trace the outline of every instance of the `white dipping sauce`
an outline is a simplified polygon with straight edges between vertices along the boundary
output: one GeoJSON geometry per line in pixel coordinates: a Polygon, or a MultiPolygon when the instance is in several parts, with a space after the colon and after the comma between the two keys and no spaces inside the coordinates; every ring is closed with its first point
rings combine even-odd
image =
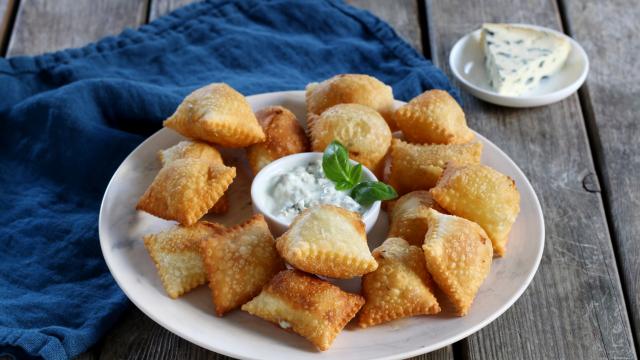
{"type": "Polygon", "coordinates": [[[348,210],[363,213],[367,210],[349,196],[348,191],[344,191],[336,190],[334,182],[325,177],[322,167],[322,160],[312,161],[307,166],[298,166],[292,169],[288,172],[277,176],[273,179],[273,184],[270,193],[273,213],[277,216],[290,221],[305,209],[311,207],[322,204],[330,204],[342,207],[348,210]]]}

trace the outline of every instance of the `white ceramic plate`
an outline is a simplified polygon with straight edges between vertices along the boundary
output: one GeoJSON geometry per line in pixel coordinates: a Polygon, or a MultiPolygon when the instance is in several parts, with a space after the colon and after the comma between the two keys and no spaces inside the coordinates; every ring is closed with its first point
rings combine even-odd
{"type": "Polygon", "coordinates": [[[519,96],[505,96],[494,91],[489,85],[489,80],[484,63],[484,52],[480,40],[481,29],[476,30],[466,35],[456,42],[450,53],[449,61],[453,74],[462,85],[464,89],[468,91],[473,95],[488,102],[503,106],[520,108],[547,105],[561,100],[567,97],[577,90],[585,81],[589,68],[588,58],[584,50],[576,41],[562,33],[554,30],[538,26],[523,24],[513,24],[550,32],[568,39],[572,47],[564,67],[544,81],[535,89],[519,96]]]}
{"type": "MultiPolygon", "coordinates": [[[[367,329],[357,329],[351,324],[340,334],[328,351],[320,353],[302,337],[281,330],[269,323],[240,311],[233,312],[223,318],[214,315],[208,287],[203,286],[176,300],[170,299],[163,289],[153,264],[143,245],[142,236],[168,228],[174,224],[134,210],[135,204],[160,169],[156,151],[172,146],[183,138],[169,129],[162,129],[138,146],[123,162],[115,173],[104,194],[99,221],[99,230],[102,252],[112,274],[123,291],[137,307],[159,324],[179,336],[200,346],[231,357],[257,359],[387,359],[404,358],[429,352],[445,346],[470,335],[488,324],[510,307],[522,294],[532,279],[540,262],[544,244],[544,226],[542,213],[536,194],[523,173],[503,151],[482,136],[477,137],[484,143],[483,162],[514,178],[521,195],[521,211],[513,227],[506,257],[494,261],[490,274],[480,290],[468,315],[464,317],[456,317],[446,314],[436,316],[407,318],[367,329]]],[[[250,216],[251,206],[249,198],[250,172],[242,150],[223,151],[223,156],[238,168],[238,175],[229,191],[231,206],[230,213],[215,220],[228,224],[238,222],[250,216]]],[[[301,119],[305,119],[304,91],[270,93],[247,97],[254,110],[270,105],[282,105],[290,109],[301,119]]],[[[379,245],[386,236],[387,218],[382,212],[379,221],[369,235],[369,244],[372,249],[379,245]]],[[[339,282],[346,291],[359,291],[359,279],[339,282]]]]}

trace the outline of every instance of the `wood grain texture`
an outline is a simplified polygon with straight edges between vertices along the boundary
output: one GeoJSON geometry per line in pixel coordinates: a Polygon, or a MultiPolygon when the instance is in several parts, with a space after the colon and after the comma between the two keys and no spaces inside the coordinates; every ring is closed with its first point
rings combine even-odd
{"type": "Polygon", "coordinates": [[[419,19],[418,0],[397,0],[393,1],[383,0],[347,0],[347,2],[356,7],[366,9],[391,25],[398,34],[402,38],[409,43],[421,53],[423,52],[420,22],[419,19]]]}
{"type": "Polygon", "coordinates": [[[152,21],[159,17],[164,15],[173,10],[179,7],[199,1],[197,0],[152,0],[150,4],[149,21],[152,21]]]}
{"type": "Polygon", "coordinates": [[[590,59],[591,66],[586,86],[580,94],[586,109],[585,113],[602,182],[602,188],[609,212],[610,228],[617,250],[617,257],[627,299],[628,309],[635,335],[636,347],[640,338],[640,263],[640,159],[640,147],[638,140],[640,129],[638,118],[640,111],[640,76],[637,58],[640,53],[640,22],[640,4],[635,0],[591,1],[565,0],[565,13],[568,19],[569,31],[584,48],[590,59]]]}
{"type": "Polygon", "coordinates": [[[112,0],[106,1],[84,0],[21,0],[7,51],[8,56],[39,54],[70,47],[78,47],[99,39],[107,35],[113,35],[119,33],[126,27],[135,27],[145,22],[147,0],[112,0]]]}
{"type": "MultiPolygon", "coordinates": [[[[465,108],[469,124],[498,145],[520,166],[532,183],[541,201],[546,223],[546,245],[541,265],[530,287],[516,304],[495,322],[469,338],[465,347],[471,359],[531,359],[554,358],[561,359],[634,358],[635,354],[615,260],[605,218],[600,194],[588,191],[583,185],[584,179],[593,179],[594,168],[581,109],[576,95],[553,105],[531,109],[517,110],[490,105],[464,94],[465,108]]],[[[447,64],[449,51],[457,39],[480,26],[482,22],[516,22],[531,23],[560,29],[560,18],[555,2],[543,0],[427,1],[430,40],[434,60],[453,78],[447,64]]]]}
{"type": "Polygon", "coordinates": [[[0,0],[0,49],[3,56],[6,52],[7,45],[10,37],[11,30],[10,26],[14,11],[14,7],[17,1],[13,0],[0,0]]]}

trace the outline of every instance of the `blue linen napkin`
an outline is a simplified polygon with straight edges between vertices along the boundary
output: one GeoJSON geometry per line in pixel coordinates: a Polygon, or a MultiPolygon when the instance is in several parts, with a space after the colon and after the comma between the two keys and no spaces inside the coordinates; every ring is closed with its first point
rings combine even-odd
{"type": "Polygon", "coordinates": [[[110,275],[100,252],[97,225],[99,206],[104,189],[117,166],[135,146],[161,127],[161,122],[170,115],[185,95],[196,88],[212,82],[226,82],[246,95],[279,90],[303,89],[308,82],[322,80],[338,73],[368,73],[393,86],[396,98],[407,100],[429,88],[444,88],[459,98],[443,73],[397,36],[388,25],[366,12],[335,1],[275,1],[209,1],[184,7],[137,30],[126,30],[118,37],[109,37],[85,47],[37,56],[0,59],[0,352],[22,357],[61,359],[75,356],[94,344],[116,320],[129,303],[110,275]]]}

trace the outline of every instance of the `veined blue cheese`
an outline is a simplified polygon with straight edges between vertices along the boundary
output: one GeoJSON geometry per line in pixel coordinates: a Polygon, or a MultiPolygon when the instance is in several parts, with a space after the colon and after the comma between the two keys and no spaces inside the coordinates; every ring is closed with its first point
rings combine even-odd
{"type": "Polygon", "coordinates": [[[270,194],[272,198],[272,211],[279,217],[289,221],[307,208],[322,204],[330,204],[342,207],[348,210],[363,213],[366,209],[349,196],[348,191],[340,191],[335,188],[335,183],[326,177],[323,172],[321,159],[310,163],[305,166],[298,166],[287,172],[279,175],[274,178],[270,194]]]}
{"type": "Polygon", "coordinates": [[[560,69],[564,64],[570,51],[570,42],[562,37],[547,31],[542,31],[517,25],[499,24],[483,24],[481,32],[481,40],[485,54],[485,64],[490,80],[489,85],[500,94],[512,96],[518,96],[537,87],[542,79],[551,75],[560,69]]]}

